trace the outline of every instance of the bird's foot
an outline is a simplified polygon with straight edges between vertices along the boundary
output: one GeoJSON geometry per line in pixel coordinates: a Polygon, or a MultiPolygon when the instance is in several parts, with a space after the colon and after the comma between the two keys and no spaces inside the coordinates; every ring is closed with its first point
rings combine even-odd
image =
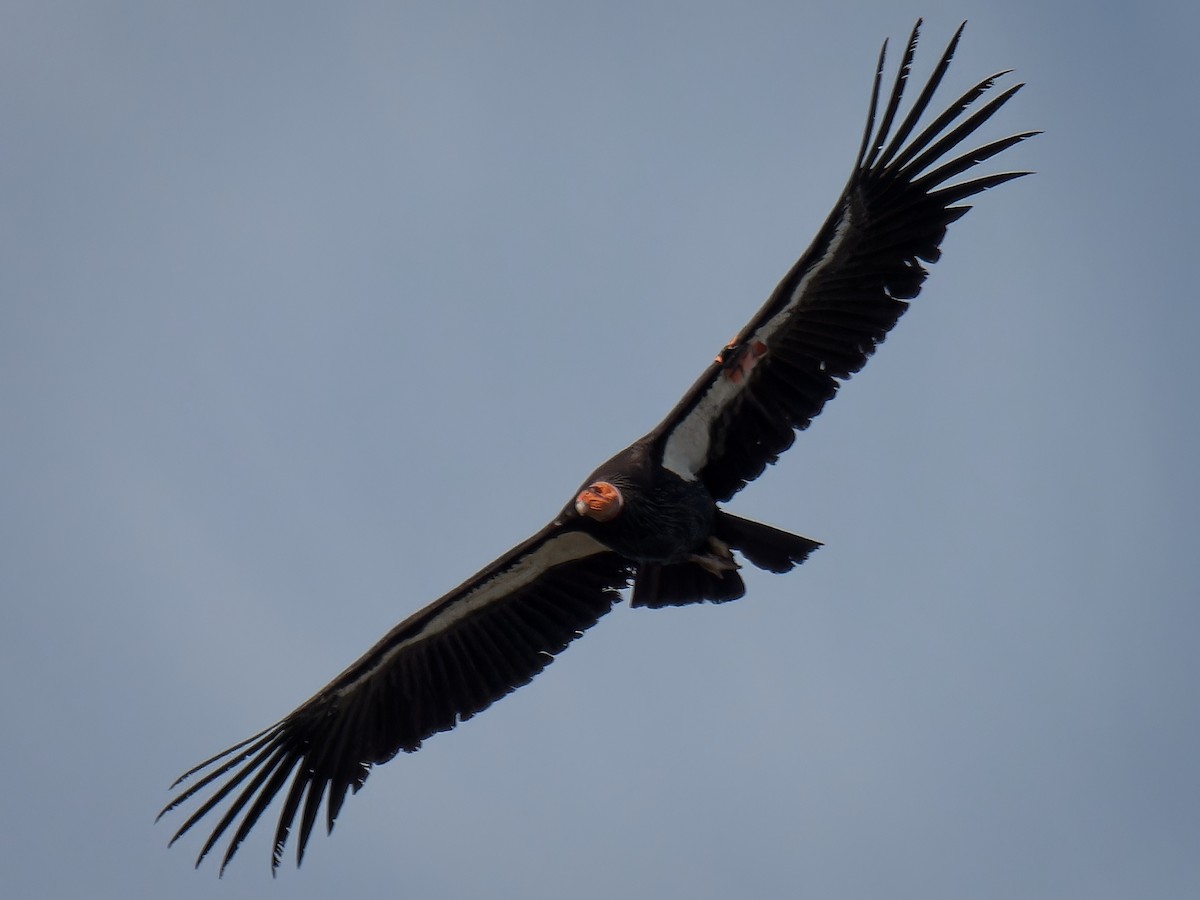
{"type": "Polygon", "coordinates": [[[712,574],[719,577],[725,572],[736,570],[741,567],[734,558],[729,545],[715,537],[709,537],[708,542],[709,553],[689,555],[688,559],[698,564],[712,574]]]}

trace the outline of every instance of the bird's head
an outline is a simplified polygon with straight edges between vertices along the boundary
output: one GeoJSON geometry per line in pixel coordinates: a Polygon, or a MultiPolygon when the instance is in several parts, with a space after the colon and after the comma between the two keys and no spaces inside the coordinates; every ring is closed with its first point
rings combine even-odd
{"type": "Polygon", "coordinates": [[[609,481],[595,481],[579,493],[575,501],[575,510],[579,515],[593,519],[598,522],[609,522],[620,513],[623,503],[623,498],[619,489],[609,481]]]}

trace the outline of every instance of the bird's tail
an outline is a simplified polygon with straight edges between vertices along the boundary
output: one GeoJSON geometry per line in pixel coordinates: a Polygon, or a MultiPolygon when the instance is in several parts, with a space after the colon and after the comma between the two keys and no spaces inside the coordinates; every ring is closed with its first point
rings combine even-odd
{"type": "MultiPolygon", "coordinates": [[[[705,566],[693,561],[675,563],[642,563],[638,567],[630,606],[656,608],[683,605],[705,601],[724,602],[737,599],[745,594],[744,582],[735,568],[723,569],[705,566]]],[[[737,550],[753,565],[769,571],[779,573],[788,571],[804,561],[822,543],[718,510],[714,526],[714,536],[730,548],[737,550]]]]}
{"type": "Polygon", "coordinates": [[[805,561],[814,550],[823,545],[820,542],[767,525],[732,515],[723,511],[718,511],[714,527],[714,535],[734,549],[739,550],[746,559],[757,567],[776,573],[786,572],[805,561]]]}

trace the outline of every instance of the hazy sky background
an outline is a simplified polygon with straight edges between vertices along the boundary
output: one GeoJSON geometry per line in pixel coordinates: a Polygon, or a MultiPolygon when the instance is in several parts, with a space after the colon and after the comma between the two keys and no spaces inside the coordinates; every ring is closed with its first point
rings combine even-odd
{"type": "Polygon", "coordinates": [[[1197,561],[1197,180],[1197,7],[1181,3],[910,2],[680,3],[38,3],[0,4],[0,526],[0,699],[4,713],[0,879],[5,897],[447,897],[1192,898],[1200,895],[1200,585],[1197,561]],[[902,42],[917,15],[928,17],[917,73],[925,75],[961,18],[971,19],[943,100],[1001,67],[1030,83],[987,133],[1046,129],[995,166],[1040,172],[985,196],[951,233],[924,293],[876,357],[774,469],[731,504],[737,512],[821,539],[828,545],[791,576],[748,572],[749,596],[728,606],[612,613],[535,682],[464,726],[381,768],[346,805],[332,838],[314,837],[303,869],[268,876],[269,826],[254,833],[221,882],[212,864],[191,871],[199,835],[165,849],[180,816],[152,823],[180,771],[286,714],[408,613],[449,589],[546,522],[593,466],[653,426],[800,254],[840,191],[858,145],[879,42],[902,42]]]}

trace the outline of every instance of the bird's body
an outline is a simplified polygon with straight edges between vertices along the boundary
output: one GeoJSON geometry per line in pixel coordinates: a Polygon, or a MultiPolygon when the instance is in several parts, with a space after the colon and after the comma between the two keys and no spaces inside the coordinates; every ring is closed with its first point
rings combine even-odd
{"type": "MultiPolygon", "coordinates": [[[[620,514],[607,521],[599,521],[583,515],[577,525],[623,556],[638,563],[661,564],[682,562],[689,553],[697,551],[711,533],[716,513],[716,503],[701,482],[685,480],[654,462],[649,442],[642,438],[597,468],[580,489],[581,494],[592,484],[609,483],[619,490],[623,499],[620,514]]],[[[573,504],[564,511],[563,525],[571,521],[573,504]]]]}
{"type": "Polygon", "coordinates": [[[361,788],[371,768],[472,716],[538,674],[566,646],[607,612],[632,582],[631,606],[658,607],[735,599],[745,594],[737,558],[769,571],[784,573],[805,560],[819,542],[733,515],[720,506],[779,457],[836,392],[838,383],[860,369],[919,291],[927,273],[921,262],[936,262],[947,226],[968,210],[957,202],[1024,174],[1009,172],[946,183],[1032,135],[1032,131],[995,140],[947,161],[945,157],[995,113],[1021,86],[1011,87],[972,110],[998,76],[976,83],[920,132],[916,128],[957,47],[961,27],[907,114],[897,123],[897,113],[917,43],[915,28],[877,128],[883,56],[877,70],[866,131],[849,182],[816,238],[750,322],[725,346],[659,426],[594,470],[547,526],[436,601],[410,616],[313,697],[271,727],[190,770],[180,780],[205,772],[170,802],[164,814],[209,788],[213,791],[176,832],[175,839],[226,804],[196,863],[233,827],[222,869],[273,799],[283,797],[271,860],[276,867],[293,826],[298,828],[298,863],[324,803],[326,827],[331,830],[348,791],[361,788]]]}
{"type": "Polygon", "coordinates": [[[663,607],[707,600],[720,602],[736,599],[744,594],[744,585],[730,550],[734,548],[761,567],[779,572],[791,569],[819,546],[818,542],[733,516],[720,509],[702,479],[684,477],[662,464],[662,443],[653,433],[637,441],[597,468],[589,477],[573,504],[567,505],[553,527],[580,529],[633,564],[633,606],[663,607]],[[620,498],[620,513],[608,519],[585,513],[579,499],[596,485],[611,485],[620,498]]]}

